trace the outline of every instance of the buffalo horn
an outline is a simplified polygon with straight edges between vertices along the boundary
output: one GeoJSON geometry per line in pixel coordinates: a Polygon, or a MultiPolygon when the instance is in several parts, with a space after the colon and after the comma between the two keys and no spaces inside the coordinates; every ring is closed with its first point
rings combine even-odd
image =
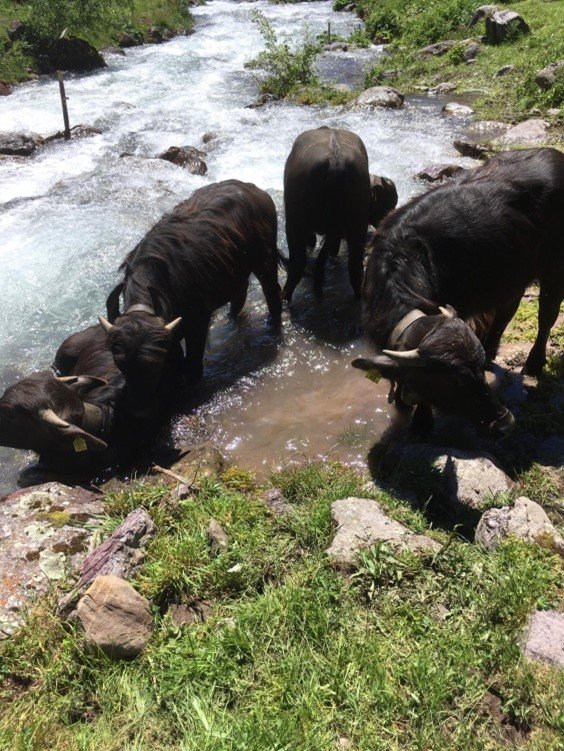
{"type": "Polygon", "coordinates": [[[441,314],[447,317],[451,318],[455,317],[451,309],[445,307],[439,306],[438,306],[441,314]]]}
{"type": "Polygon", "coordinates": [[[38,412],[42,420],[48,423],[61,428],[68,428],[71,426],[56,414],[52,409],[45,409],[38,412]]]}
{"type": "Polygon", "coordinates": [[[393,359],[397,362],[409,361],[413,364],[422,360],[422,359],[417,349],[408,350],[404,351],[400,351],[388,350],[384,349],[382,352],[393,359]]]}
{"type": "Polygon", "coordinates": [[[115,328],[106,318],[100,315],[98,318],[100,324],[104,331],[108,334],[115,328]]]}
{"type": "Polygon", "coordinates": [[[171,333],[176,329],[181,322],[183,318],[179,317],[165,325],[165,328],[171,333]]]}

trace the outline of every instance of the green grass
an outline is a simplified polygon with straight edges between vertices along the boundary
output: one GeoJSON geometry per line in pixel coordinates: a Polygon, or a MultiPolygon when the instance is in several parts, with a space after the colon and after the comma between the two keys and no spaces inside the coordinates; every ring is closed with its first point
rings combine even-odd
{"type": "Polygon", "coordinates": [[[523,750],[552,751],[560,750],[564,721],[560,702],[564,685],[562,673],[523,662],[516,641],[530,610],[557,606],[562,596],[562,569],[558,559],[539,548],[509,541],[491,555],[457,537],[430,531],[444,546],[435,557],[418,558],[380,546],[362,555],[356,574],[346,578],[331,569],[324,552],[331,539],[330,502],[352,494],[376,497],[390,515],[418,531],[429,531],[425,518],[386,493],[362,490],[364,479],[337,465],[312,465],[279,473],[271,481],[296,508],[288,517],[272,517],[247,473],[232,471],[223,479],[205,479],[194,500],[173,504],[165,487],[141,483],[107,497],[110,530],[131,507],[143,504],[158,524],[158,533],[134,585],[153,601],[156,627],[148,649],[133,662],[114,662],[84,649],[79,628],[54,616],[54,597],[40,601],[26,626],[9,641],[0,644],[0,748],[111,751],[167,750],[327,751],[340,748],[340,738],[357,751],[473,751],[504,748],[508,733],[521,733],[523,750]],[[212,617],[205,623],[177,629],[165,613],[169,601],[212,599],[212,617]],[[229,534],[229,551],[213,558],[205,538],[205,528],[213,515],[229,534]],[[485,708],[492,694],[502,703],[503,724],[485,708]]]}
{"type": "MultiPolygon", "coordinates": [[[[379,72],[385,69],[400,69],[398,76],[391,83],[407,93],[416,93],[424,86],[431,87],[442,81],[453,81],[458,87],[453,97],[466,93],[472,95],[472,106],[481,118],[521,121],[539,112],[545,116],[548,109],[564,105],[564,81],[558,83],[547,92],[542,92],[533,79],[537,71],[564,56],[564,2],[560,0],[524,0],[509,6],[518,11],[529,25],[532,32],[497,46],[482,44],[475,63],[468,65],[460,59],[462,48],[458,46],[442,57],[420,56],[418,50],[429,44],[446,39],[473,39],[479,42],[485,26],[483,20],[471,29],[467,25],[477,5],[473,0],[435,0],[423,3],[419,0],[358,0],[357,11],[365,20],[368,32],[374,40],[390,42],[389,55],[367,76],[367,85],[377,84],[379,72]],[[515,71],[503,77],[494,78],[495,71],[507,64],[515,65],[515,71]]],[[[561,137],[561,122],[556,121],[556,138],[561,137]]]]}

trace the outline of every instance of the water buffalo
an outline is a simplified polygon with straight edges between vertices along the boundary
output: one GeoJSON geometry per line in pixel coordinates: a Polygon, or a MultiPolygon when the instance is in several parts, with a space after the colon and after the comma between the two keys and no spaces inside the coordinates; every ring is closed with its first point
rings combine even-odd
{"type": "Polygon", "coordinates": [[[230,302],[232,317],[237,316],[245,304],[250,273],[257,277],[265,295],[272,323],[278,324],[281,316],[281,293],[277,278],[277,218],[274,204],[269,195],[252,184],[228,180],[201,188],[166,215],[150,230],[123,262],[124,279],[107,298],[107,318],[99,317],[117,366],[127,378],[128,388],[140,405],[154,392],[161,378],[166,362],[179,356],[181,339],[185,342],[184,372],[189,383],[202,377],[204,349],[211,317],[215,310],[230,302]],[[124,312],[120,314],[119,303],[120,294],[124,301],[124,312]]]}
{"type": "Polygon", "coordinates": [[[341,238],[347,241],[349,275],[355,296],[360,297],[364,254],[368,225],[376,226],[387,212],[394,208],[397,202],[397,193],[393,180],[369,174],[366,148],[360,137],[349,131],[323,127],[303,132],[297,137],[285,165],[284,180],[284,195],[286,218],[286,232],[289,251],[289,271],[283,295],[289,301],[305,270],[307,249],[316,247],[316,234],[323,236],[315,266],[314,283],[317,293],[322,291],[324,270],[328,255],[338,255],[341,238]]]}
{"type": "Polygon", "coordinates": [[[65,465],[95,453],[105,452],[116,424],[116,411],[123,399],[125,379],[114,363],[112,355],[106,344],[106,338],[99,326],[94,326],[72,335],[63,343],[57,352],[52,370],[37,372],[7,388],[0,400],[0,445],[35,451],[50,464],[63,459],[65,465]]]}
{"type": "Polygon", "coordinates": [[[545,363],[547,340],[564,294],[564,155],[555,149],[545,148],[500,154],[461,179],[421,195],[387,217],[376,232],[363,286],[363,328],[370,341],[382,352],[373,360],[355,360],[355,367],[379,370],[384,377],[397,384],[396,401],[418,406],[414,415],[414,427],[427,430],[432,426],[431,404],[446,412],[459,414],[492,433],[504,433],[512,427],[513,417],[488,388],[484,373],[488,357],[494,357],[503,331],[514,314],[527,285],[538,278],[540,286],[538,335],[525,364],[524,372],[539,376],[545,363]],[[493,313],[493,319],[484,338],[485,350],[467,321],[477,315],[485,321],[493,313]],[[453,316],[452,304],[460,317],[453,316]]]}

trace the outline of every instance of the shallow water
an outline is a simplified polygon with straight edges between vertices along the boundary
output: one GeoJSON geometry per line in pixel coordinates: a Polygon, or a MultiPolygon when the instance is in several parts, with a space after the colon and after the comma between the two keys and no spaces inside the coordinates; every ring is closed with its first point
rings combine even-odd
{"type": "MultiPolygon", "coordinates": [[[[422,189],[412,176],[430,163],[459,160],[451,145],[457,127],[441,118],[439,101],[410,101],[404,110],[354,113],[335,107],[306,107],[277,103],[256,110],[246,108],[257,96],[256,73],[243,65],[260,51],[263,43],[250,13],[259,8],[271,20],[280,36],[293,40],[325,30],[330,19],[333,33],[349,34],[360,22],[351,14],[333,14],[330,2],[271,5],[265,2],[214,1],[195,9],[196,33],[161,45],[128,49],[126,57],[108,56],[109,68],[84,77],[66,76],[71,124],[84,123],[100,127],[102,135],[47,147],[31,159],[0,160],[0,391],[17,378],[50,364],[57,346],[69,334],[94,322],[116,280],[120,260],[162,214],[205,183],[234,177],[254,182],[271,193],[282,217],[282,178],[284,161],[298,133],[323,124],[353,129],[362,137],[368,149],[372,171],[394,178],[401,200],[422,189]],[[207,151],[208,174],[201,178],[154,157],[170,146],[191,144],[207,151]],[[203,146],[202,135],[212,132],[216,137],[203,146]]],[[[176,421],[175,435],[181,443],[201,435],[216,440],[238,461],[252,467],[271,466],[301,452],[313,457],[322,453],[361,463],[371,442],[389,419],[385,386],[373,386],[347,364],[360,349],[343,259],[329,267],[325,302],[315,305],[306,278],[296,293],[291,317],[286,311],[283,341],[274,338],[264,326],[265,306],[260,290],[254,282],[243,319],[235,325],[220,312],[211,330],[206,367],[206,382],[193,401],[197,406],[176,421]]],[[[46,78],[22,86],[0,102],[0,131],[29,130],[45,135],[62,128],[57,82],[46,78]]],[[[25,453],[0,448],[0,492],[14,489],[18,472],[30,459],[25,453]]],[[[333,53],[320,63],[329,77],[358,76],[358,60],[333,53]]],[[[360,61],[382,54],[377,48],[359,53],[360,61]]]]}

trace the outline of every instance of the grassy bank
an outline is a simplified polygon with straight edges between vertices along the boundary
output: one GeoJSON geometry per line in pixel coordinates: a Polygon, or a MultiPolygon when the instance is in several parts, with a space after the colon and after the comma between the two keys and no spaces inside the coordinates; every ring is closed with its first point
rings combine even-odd
{"type": "Polygon", "coordinates": [[[36,73],[36,57],[43,43],[42,34],[51,34],[56,38],[61,31],[52,29],[53,22],[58,16],[56,5],[60,3],[63,23],[69,33],[85,39],[99,49],[117,44],[126,31],[140,41],[147,41],[147,31],[152,28],[175,33],[193,28],[193,19],[184,0],[90,0],[84,3],[77,2],[78,12],[71,12],[72,3],[66,3],[62,0],[52,3],[48,0],[15,3],[8,0],[0,0],[0,81],[11,84],[27,80],[36,73]],[[10,43],[7,30],[15,19],[34,26],[33,30],[25,39],[10,43]],[[38,12],[43,22],[38,21],[38,12]],[[93,6],[90,13],[88,6],[93,6]]]}
{"type": "Polygon", "coordinates": [[[367,86],[379,83],[383,70],[396,70],[397,74],[385,80],[408,94],[415,93],[444,81],[451,81],[458,86],[453,98],[461,94],[470,94],[472,106],[481,118],[519,121],[531,116],[546,115],[549,109],[564,105],[564,79],[544,93],[535,82],[535,74],[548,64],[564,57],[564,3],[560,0],[522,0],[508,7],[517,11],[529,25],[531,32],[496,46],[481,42],[480,37],[486,32],[483,19],[473,27],[467,26],[478,4],[475,0],[439,0],[423,3],[418,0],[358,0],[356,10],[365,21],[368,33],[374,41],[388,43],[388,56],[368,75],[367,86]],[[448,39],[463,41],[471,38],[481,45],[474,63],[467,64],[462,55],[466,45],[458,44],[443,56],[422,55],[418,52],[425,46],[448,39]],[[514,70],[504,76],[496,77],[496,72],[505,65],[515,65],[514,70]]]}
{"type": "Polygon", "coordinates": [[[62,623],[54,613],[54,598],[38,604],[27,627],[9,641],[0,644],[0,748],[110,751],[175,749],[328,751],[332,749],[425,751],[502,749],[515,740],[530,751],[558,751],[564,729],[561,702],[564,681],[562,673],[523,662],[516,641],[531,609],[557,606],[562,600],[562,567],[557,557],[534,546],[510,541],[490,555],[456,535],[430,530],[425,516],[386,492],[363,488],[364,480],[341,466],[312,465],[275,474],[271,481],[294,507],[293,513],[282,517],[271,516],[249,474],[235,471],[204,480],[193,499],[175,502],[164,485],[133,485],[106,497],[108,532],[131,509],[143,504],[159,526],[147,560],[133,584],[153,602],[156,628],[146,653],[132,662],[115,662],[85,650],[78,626],[62,623]],[[432,558],[396,555],[384,545],[365,554],[354,577],[335,573],[324,553],[332,537],[330,506],[333,500],[352,495],[376,498],[391,516],[418,532],[431,533],[444,547],[432,558]],[[176,628],[166,613],[169,602],[210,600],[213,612],[208,622],[176,628]],[[212,515],[228,530],[229,550],[216,557],[211,555],[205,531],[212,515]]]}

